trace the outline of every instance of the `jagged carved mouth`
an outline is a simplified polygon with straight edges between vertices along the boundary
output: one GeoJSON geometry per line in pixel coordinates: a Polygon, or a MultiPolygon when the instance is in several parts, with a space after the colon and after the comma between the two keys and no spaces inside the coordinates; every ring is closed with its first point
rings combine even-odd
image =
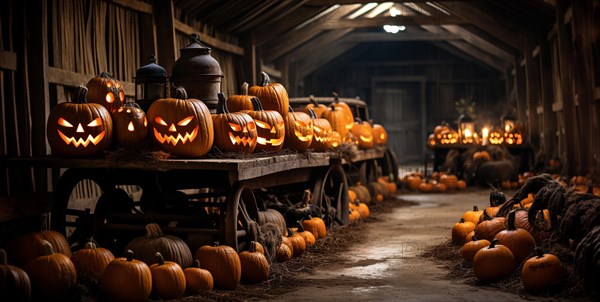
{"type": "Polygon", "coordinates": [[[59,130],[57,130],[59,135],[67,145],[71,143],[77,148],[81,145],[86,148],[90,142],[95,145],[97,145],[104,137],[106,132],[104,130],[100,133],[95,137],[94,137],[90,134],[85,140],[82,138],[77,139],[73,137],[68,137],[65,135],[59,130]]]}
{"type": "Polygon", "coordinates": [[[256,143],[257,139],[256,137],[244,137],[236,136],[230,132],[229,131],[229,136],[231,141],[233,145],[237,145],[250,146],[254,145],[256,143]]]}
{"type": "Polygon", "coordinates": [[[178,133],[177,136],[170,135],[166,134],[162,134],[155,128],[153,129],[154,131],[155,138],[162,144],[166,143],[169,144],[169,143],[175,146],[180,142],[184,144],[187,142],[192,142],[196,137],[198,133],[199,128],[197,125],[191,133],[186,132],[185,135],[181,135],[181,133],[178,133]]]}
{"type": "Polygon", "coordinates": [[[269,144],[273,146],[278,146],[282,144],[284,140],[284,136],[280,137],[282,138],[272,139],[268,140],[268,139],[262,137],[258,137],[257,140],[258,144],[262,145],[266,145],[269,144]]]}

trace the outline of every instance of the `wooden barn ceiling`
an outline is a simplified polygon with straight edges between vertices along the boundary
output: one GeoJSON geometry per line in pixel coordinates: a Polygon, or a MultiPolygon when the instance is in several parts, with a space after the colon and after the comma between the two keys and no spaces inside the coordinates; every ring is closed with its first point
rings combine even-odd
{"type": "Polygon", "coordinates": [[[214,27],[217,31],[239,37],[249,37],[266,65],[282,60],[292,63],[312,56],[311,64],[317,65],[306,72],[313,70],[333,59],[340,54],[362,43],[389,41],[427,41],[457,55],[475,60],[502,72],[514,64],[519,51],[528,46],[535,45],[551,31],[555,19],[554,0],[530,0],[508,1],[504,0],[422,1],[417,0],[407,1],[381,2],[349,0],[263,0],[259,1],[237,0],[173,0],[182,21],[196,20],[214,27]],[[407,29],[395,35],[383,31],[383,25],[403,25],[407,29]],[[398,12],[397,16],[391,16],[393,11],[398,12]]]}

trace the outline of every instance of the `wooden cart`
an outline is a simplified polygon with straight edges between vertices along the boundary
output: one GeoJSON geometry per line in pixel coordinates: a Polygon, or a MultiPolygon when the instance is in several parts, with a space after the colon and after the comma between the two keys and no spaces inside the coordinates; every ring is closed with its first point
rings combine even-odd
{"type": "Polygon", "coordinates": [[[219,241],[240,250],[244,249],[250,240],[256,240],[258,212],[266,210],[266,205],[254,195],[255,190],[274,191],[301,191],[308,188],[313,192],[311,202],[324,213],[334,213],[341,222],[347,223],[348,211],[346,170],[385,159],[385,149],[364,150],[357,150],[348,158],[344,159],[332,152],[312,152],[237,159],[129,159],[125,160],[100,158],[96,159],[73,159],[49,157],[37,158],[14,158],[4,160],[7,166],[18,167],[58,168],[65,169],[55,185],[51,213],[51,228],[64,233],[70,230],[69,240],[74,244],[93,236],[95,240],[117,249],[123,248],[131,238],[142,235],[146,223],[155,222],[161,225],[165,233],[177,235],[185,239],[193,249],[204,243],[219,241]],[[83,207],[79,205],[70,204],[69,200],[78,183],[85,180],[92,181],[100,187],[102,193],[93,206],[83,207]],[[143,191],[138,201],[122,189],[126,185],[139,187],[143,191]]]}

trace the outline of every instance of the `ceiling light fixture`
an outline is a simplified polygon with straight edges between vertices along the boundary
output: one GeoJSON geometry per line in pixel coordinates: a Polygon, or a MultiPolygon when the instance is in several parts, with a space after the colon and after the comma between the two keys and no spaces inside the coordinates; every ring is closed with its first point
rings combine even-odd
{"type": "Polygon", "coordinates": [[[401,25],[384,25],[383,28],[386,32],[394,34],[398,33],[399,31],[403,31],[407,28],[405,26],[401,25]]]}

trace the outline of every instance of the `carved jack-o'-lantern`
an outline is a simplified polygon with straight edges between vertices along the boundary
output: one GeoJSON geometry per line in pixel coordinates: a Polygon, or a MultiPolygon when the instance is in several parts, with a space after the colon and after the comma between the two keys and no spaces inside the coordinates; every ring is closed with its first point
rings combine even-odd
{"type": "Polygon", "coordinates": [[[313,122],[309,115],[303,112],[294,112],[291,105],[288,110],[288,113],[285,119],[285,128],[286,132],[285,145],[286,147],[295,149],[302,152],[309,148],[313,138],[313,122]]]}
{"type": "Polygon", "coordinates": [[[103,72],[99,75],[89,80],[86,86],[88,89],[87,98],[88,102],[101,104],[108,109],[111,114],[114,114],[123,104],[125,100],[124,91],[120,82],[112,78],[110,74],[106,72],[103,72]]]}
{"type": "Polygon", "coordinates": [[[323,118],[317,118],[314,112],[309,108],[309,116],[311,117],[313,124],[313,139],[311,143],[310,148],[316,151],[324,151],[330,148],[332,143],[331,140],[331,134],[332,130],[329,121],[323,118]]]}
{"type": "MultiPolygon", "coordinates": [[[[252,117],[255,122],[258,136],[256,150],[278,151],[282,149],[285,138],[285,124],[282,116],[278,111],[272,110],[264,110],[260,101],[256,96],[251,100],[255,110],[248,110],[242,111],[252,117]]],[[[286,116],[287,114],[287,107],[286,109],[286,116]]]]}
{"type": "Polygon", "coordinates": [[[358,118],[356,118],[354,125],[351,130],[354,137],[355,137],[360,148],[368,149],[373,147],[374,143],[372,128],[371,124],[366,121],[362,121],[358,118]]]}
{"type": "Polygon", "coordinates": [[[229,99],[226,101],[223,93],[218,94],[219,101],[217,105],[217,113],[212,115],[215,135],[214,143],[217,148],[224,152],[235,152],[252,153],[256,147],[258,134],[257,133],[256,125],[253,118],[247,114],[242,112],[230,113],[227,106],[229,99]]]}
{"type": "Polygon", "coordinates": [[[112,115],[114,127],[114,134],[116,142],[120,145],[133,145],[142,141],[147,137],[148,122],[145,114],[138,104],[131,102],[127,102],[112,115]]]}
{"type": "Polygon", "coordinates": [[[506,144],[513,145],[519,145],[523,143],[523,135],[515,128],[514,127],[511,131],[507,132],[504,133],[504,141],[506,144]]]}
{"type": "Polygon", "coordinates": [[[331,144],[331,148],[336,148],[340,146],[342,142],[342,138],[340,134],[336,131],[332,131],[330,136],[331,144]]]}
{"type": "Polygon", "coordinates": [[[492,129],[494,130],[490,131],[488,139],[489,143],[495,145],[502,144],[504,141],[504,135],[502,130],[500,129],[492,129]]]}
{"type": "Polygon", "coordinates": [[[155,142],[165,151],[179,157],[197,158],[206,155],[212,146],[214,138],[213,122],[208,108],[203,102],[197,99],[187,99],[187,93],[182,87],[178,87],[175,93],[175,97],[156,100],[150,107],[147,115],[150,126],[150,135],[155,142]]]}
{"type": "Polygon", "coordinates": [[[47,123],[47,138],[53,154],[60,156],[89,156],[97,154],[110,147],[111,143],[113,130],[112,119],[107,109],[103,105],[92,103],[87,103],[86,98],[87,88],[84,86],[79,86],[75,92],[71,102],[66,102],[58,104],[51,111],[47,123]]]}
{"type": "Polygon", "coordinates": [[[439,139],[440,144],[445,145],[454,144],[458,143],[458,134],[455,130],[451,129],[448,129],[441,132],[441,136],[440,141],[439,139]]]}
{"type": "Polygon", "coordinates": [[[441,140],[442,136],[442,132],[446,131],[451,129],[448,123],[444,121],[441,124],[434,127],[434,131],[433,134],[435,138],[438,142],[441,140]]]}
{"type": "Polygon", "coordinates": [[[436,144],[435,134],[433,133],[432,133],[428,136],[427,143],[427,147],[432,148],[434,148],[436,144]]]}
{"type": "Polygon", "coordinates": [[[388,136],[387,132],[383,126],[379,124],[374,124],[372,128],[373,132],[373,136],[374,138],[375,144],[380,145],[385,145],[387,144],[388,136]]]}

